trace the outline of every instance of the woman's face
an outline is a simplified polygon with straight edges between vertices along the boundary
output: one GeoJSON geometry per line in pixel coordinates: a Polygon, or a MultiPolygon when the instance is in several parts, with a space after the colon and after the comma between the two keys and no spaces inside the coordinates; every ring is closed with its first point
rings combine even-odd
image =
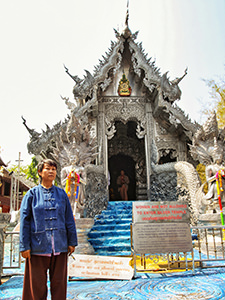
{"type": "Polygon", "coordinates": [[[57,171],[55,166],[50,166],[50,165],[45,163],[42,170],[43,171],[39,171],[39,175],[40,175],[42,179],[42,183],[47,182],[53,182],[51,181],[55,180],[56,176],[56,171],[57,171]]]}

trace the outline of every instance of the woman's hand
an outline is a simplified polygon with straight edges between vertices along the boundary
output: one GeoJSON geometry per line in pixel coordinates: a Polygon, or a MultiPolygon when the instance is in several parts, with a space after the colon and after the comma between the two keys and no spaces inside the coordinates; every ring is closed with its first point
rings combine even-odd
{"type": "Polygon", "coordinates": [[[75,246],[68,246],[68,251],[69,257],[75,250],[75,246]]]}
{"type": "Polygon", "coordinates": [[[22,251],[21,254],[22,257],[26,259],[26,258],[30,259],[31,255],[30,254],[30,250],[25,250],[27,251],[22,251]]]}

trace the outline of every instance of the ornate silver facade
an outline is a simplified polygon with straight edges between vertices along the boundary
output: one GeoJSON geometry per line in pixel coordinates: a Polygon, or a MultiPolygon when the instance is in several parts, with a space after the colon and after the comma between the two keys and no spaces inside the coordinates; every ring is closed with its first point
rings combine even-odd
{"type": "MultiPolygon", "coordinates": [[[[93,75],[87,71],[83,79],[76,76],[71,75],[65,66],[66,72],[76,82],[73,91],[75,100],[63,99],[71,112],[69,117],[63,122],[56,124],[52,129],[48,127],[41,135],[34,130],[28,128],[25,121],[24,122],[32,137],[28,146],[29,153],[54,158],[54,149],[60,149],[58,143],[60,135],[69,133],[73,138],[73,142],[79,141],[84,147],[90,145],[90,137],[96,140],[95,156],[93,150],[89,153],[95,158],[91,163],[101,167],[106,178],[110,183],[109,187],[111,200],[119,200],[119,195],[116,180],[122,168],[130,180],[128,192],[129,200],[146,200],[151,198],[152,183],[154,179],[154,173],[153,166],[173,162],[184,161],[196,163],[190,155],[188,143],[190,144],[193,136],[200,127],[200,125],[193,123],[175,103],[182,96],[178,85],[187,73],[187,69],[182,76],[170,81],[166,73],[161,75],[159,69],[155,66],[155,62],[148,58],[143,49],[142,44],[135,41],[138,33],[132,34],[126,21],[126,28],[121,35],[115,30],[117,41],[111,43],[111,47],[97,66],[93,75]],[[131,88],[131,93],[125,97],[118,94],[118,85],[124,74],[128,80],[131,88]],[[82,134],[76,137],[77,132],[75,126],[73,129],[73,122],[78,122],[80,130],[89,130],[89,135],[82,134]],[[87,143],[87,135],[89,140],[87,143]]],[[[83,161],[82,168],[91,162],[87,157],[87,162],[83,161]]],[[[64,142],[69,143],[71,139],[64,138],[64,142]]],[[[69,149],[64,144],[60,148],[69,149]]],[[[63,168],[64,164],[59,166],[63,168]]]]}

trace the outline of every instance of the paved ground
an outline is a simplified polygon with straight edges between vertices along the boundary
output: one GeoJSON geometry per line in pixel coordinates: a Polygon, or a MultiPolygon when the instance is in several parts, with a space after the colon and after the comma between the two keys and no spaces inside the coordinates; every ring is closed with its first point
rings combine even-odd
{"type": "MultiPolygon", "coordinates": [[[[207,268],[209,269],[195,270],[195,275],[191,271],[175,273],[157,274],[141,274],[139,273],[137,278],[130,281],[111,281],[113,280],[107,281],[86,281],[72,281],[68,282],[68,288],[67,299],[70,300],[75,299],[79,300],[84,299],[105,299],[103,300],[116,299],[120,300],[125,299],[133,300],[136,299],[140,300],[147,299],[188,299],[192,300],[197,299],[225,299],[225,268],[218,268],[214,269],[207,268]]],[[[9,300],[17,300],[21,299],[23,278],[22,276],[14,276],[0,286],[0,299],[9,300]]],[[[48,299],[51,299],[50,294],[48,299]]]]}

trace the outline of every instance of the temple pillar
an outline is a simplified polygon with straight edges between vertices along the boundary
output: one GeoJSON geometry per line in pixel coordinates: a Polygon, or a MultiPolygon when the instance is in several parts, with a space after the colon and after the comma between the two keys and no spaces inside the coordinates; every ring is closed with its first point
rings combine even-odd
{"type": "Polygon", "coordinates": [[[104,108],[103,103],[99,103],[98,119],[97,126],[98,126],[97,128],[98,146],[98,165],[102,165],[103,164],[104,156],[104,146],[105,142],[104,137],[105,132],[104,115],[104,108]]]}
{"type": "Polygon", "coordinates": [[[178,155],[177,160],[180,161],[187,161],[187,153],[186,144],[183,143],[185,142],[179,141],[178,142],[178,149],[177,153],[178,151],[177,157],[178,155]]]}
{"type": "Polygon", "coordinates": [[[108,171],[108,142],[106,133],[105,118],[105,107],[103,103],[99,103],[99,107],[98,122],[97,121],[98,127],[97,131],[98,135],[98,145],[99,145],[98,149],[99,153],[98,158],[98,165],[102,165],[104,168],[104,173],[107,177],[108,171]]]}
{"type": "Polygon", "coordinates": [[[104,163],[104,172],[108,183],[108,175],[109,171],[108,164],[108,138],[106,134],[105,135],[105,148],[104,163]]]}
{"type": "Polygon", "coordinates": [[[150,199],[150,185],[151,187],[150,177],[152,172],[151,167],[151,150],[152,152],[151,146],[153,138],[153,124],[152,109],[150,103],[146,103],[146,126],[145,145],[146,164],[146,168],[147,174],[146,172],[147,180],[147,197],[149,201],[150,199]]]}

